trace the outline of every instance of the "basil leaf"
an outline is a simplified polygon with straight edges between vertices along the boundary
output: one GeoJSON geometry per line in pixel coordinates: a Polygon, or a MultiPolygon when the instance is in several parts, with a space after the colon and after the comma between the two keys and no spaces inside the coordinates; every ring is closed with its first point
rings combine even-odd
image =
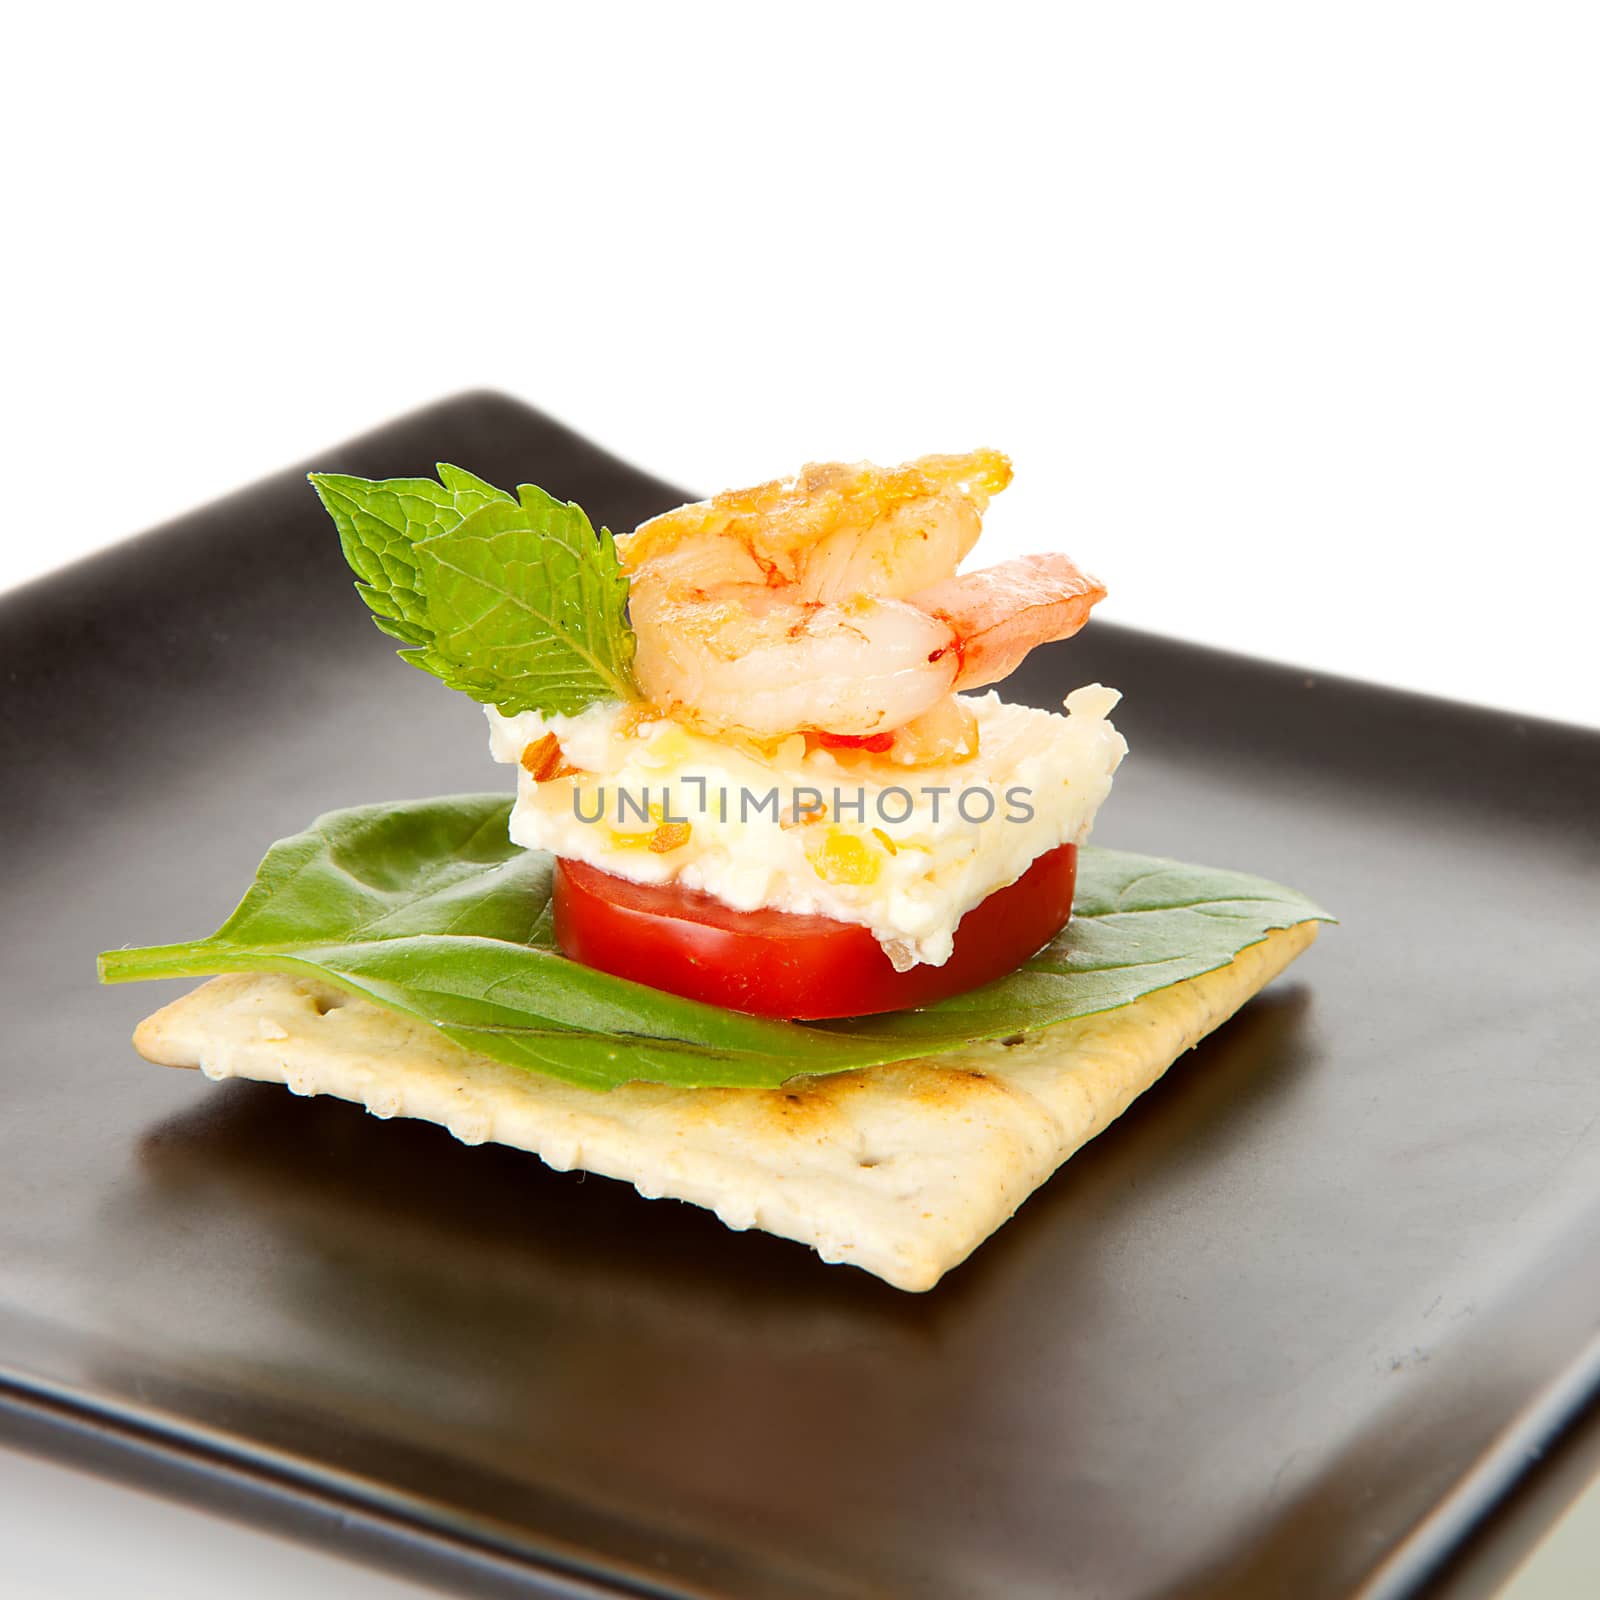
{"type": "Polygon", "coordinates": [[[575,712],[599,700],[637,698],[631,667],[636,641],[626,617],[627,587],[609,531],[596,532],[581,509],[525,484],[514,498],[459,468],[441,463],[438,483],[425,479],[368,480],[335,474],[312,474],[309,479],[338,529],[342,549],[378,627],[402,643],[401,658],[476,699],[507,711],[575,712]]]}
{"type": "Polygon", "coordinates": [[[305,832],[272,846],[245,898],[216,935],[193,943],[106,952],[100,959],[101,980],[112,982],[245,971],[279,971],[324,980],[432,1025],[458,1043],[504,1062],[602,1090],[638,1078],[686,1087],[775,1086],[800,1073],[828,1073],[909,1058],[1120,1006],[1151,991],[1216,968],[1272,930],[1328,915],[1294,892],[1248,875],[1086,847],[1081,853],[1074,919],[1050,945],[1008,978],[925,1009],[821,1025],[802,1025],[751,1017],[653,990],[570,962],[556,951],[549,919],[550,858],[509,841],[507,798],[478,794],[327,813],[305,832]]]}
{"type": "Polygon", "coordinates": [[[1083,847],[1080,851],[1072,920],[1050,944],[1009,976],[926,1009],[852,1021],[852,1031],[942,1047],[957,1033],[986,1037],[1045,1026],[1057,1020],[1120,1007],[1156,989],[1214,970],[1272,929],[1332,917],[1297,892],[1238,871],[1197,866],[1145,855],[1083,847]]]}

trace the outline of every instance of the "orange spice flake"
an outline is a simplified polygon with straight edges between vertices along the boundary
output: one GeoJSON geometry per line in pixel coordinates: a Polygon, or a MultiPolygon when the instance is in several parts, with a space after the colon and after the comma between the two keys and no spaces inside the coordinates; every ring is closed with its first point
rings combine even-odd
{"type": "Polygon", "coordinates": [[[546,733],[540,739],[530,742],[521,753],[520,764],[533,778],[535,782],[542,783],[560,777],[569,776],[579,770],[566,763],[557,735],[546,733]]]}
{"type": "Polygon", "coordinates": [[[691,836],[691,825],[683,821],[659,824],[650,836],[648,848],[653,853],[664,854],[680,848],[688,843],[691,836]]]}
{"type": "Polygon", "coordinates": [[[819,747],[834,750],[860,750],[870,754],[880,754],[888,752],[894,746],[895,736],[893,731],[862,736],[836,734],[820,731],[808,735],[808,745],[813,738],[819,747]]]}

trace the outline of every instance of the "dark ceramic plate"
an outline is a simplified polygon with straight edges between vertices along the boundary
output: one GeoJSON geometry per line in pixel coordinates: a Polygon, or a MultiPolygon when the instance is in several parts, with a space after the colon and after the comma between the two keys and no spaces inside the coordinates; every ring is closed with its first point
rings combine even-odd
{"type": "MultiPolygon", "coordinates": [[[[1298,673],[1102,625],[1032,662],[1017,691],[1043,703],[1094,677],[1121,687],[1131,748],[1101,842],[1245,868],[1304,888],[1343,916],[1304,960],[1081,1155],[933,1294],[910,1298],[784,1241],[728,1232],[706,1213],[348,1107],[144,1066],[127,1043],[134,1022],[180,986],[94,987],[98,948],[196,935],[221,921],[268,842],[332,806],[494,785],[476,708],[396,661],[352,593],[330,527],[293,472],[0,601],[4,1057],[0,1086],[0,1365],[12,1436],[399,1560],[454,1586],[561,1595],[1279,1597],[1411,1592],[1507,1492],[1592,1391],[1600,1310],[1600,736],[1298,673]]],[[[498,481],[537,480],[620,528],[680,498],[511,400],[471,395],[324,453],[318,466],[386,476],[454,460],[498,481]]]]}

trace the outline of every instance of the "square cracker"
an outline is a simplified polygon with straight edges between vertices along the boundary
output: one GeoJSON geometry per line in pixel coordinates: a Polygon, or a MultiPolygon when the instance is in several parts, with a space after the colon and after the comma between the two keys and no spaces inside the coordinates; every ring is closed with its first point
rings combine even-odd
{"type": "Polygon", "coordinates": [[[907,1291],[927,1290],[1003,1223],[1062,1162],[1124,1111],[1180,1055],[1230,1016],[1312,942],[1318,925],[1310,922],[1273,932],[1219,970],[1163,988],[1128,1005],[1031,1032],[1015,1045],[984,1041],[947,1054],[829,1076],[794,1079],[781,1089],[686,1089],[637,1082],[602,1092],[566,1084],[468,1052],[423,1024],[330,987],[275,974],[219,976],[143,1021],[133,1037],[138,1050],[155,1064],[199,1068],[214,1079],[239,1077],[286,1084],[297,1094],[330,1094],[362,1104],[379,1117],[402,1115],[436,1121],[467,1144],[492,1140],[531,1151],[559,1171],[578,1167],[631,1182],[646,1198],[671,1196],[710,1208],[732,1229],[756,1227],[806,1243],[829,1262],[850,1262],[907,1291]]]}

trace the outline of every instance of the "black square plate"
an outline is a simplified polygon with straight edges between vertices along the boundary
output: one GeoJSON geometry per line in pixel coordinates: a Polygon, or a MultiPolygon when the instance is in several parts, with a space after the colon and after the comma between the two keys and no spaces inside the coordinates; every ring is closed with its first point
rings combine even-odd
{"type": "MultiPolygon", "coordinates": [[[[94,987],[98,948],[200,935],[221,921],[268,842],[336,805],[494,786],[477,709],[396,660],[355,599],[324,513],[291,472],[0,601],[4,1060],[0,1075],[0,1375],[15,1435],[138,1461],[160,1481],[313,1528],[358,1530],[368,1552],[408,1555],[451,1582],[539,1593],[699,1596],[1325,1596],[1412,1591],[1593,1390],[1600,1305],[1600,736],[1268,666],[1104,625],[1033,659],[1016,692],[1045,704],[1092,678],[1120,686],[1131,749],[1100,842],[1249,869],[1305,889],[1344,918],[1293,970],[1059,1174],[969,1263],[921,1298],[682,1206],[339,1104],[143,1066],[127,1043],[132,1024],[180,986],[94,987]]],[[[452,400],[320,457],[317,466],[383,477],[453,460],[499,482],[538,481],[620,529],[681,498],[512,400],[483,394],[452,400]]]]}

